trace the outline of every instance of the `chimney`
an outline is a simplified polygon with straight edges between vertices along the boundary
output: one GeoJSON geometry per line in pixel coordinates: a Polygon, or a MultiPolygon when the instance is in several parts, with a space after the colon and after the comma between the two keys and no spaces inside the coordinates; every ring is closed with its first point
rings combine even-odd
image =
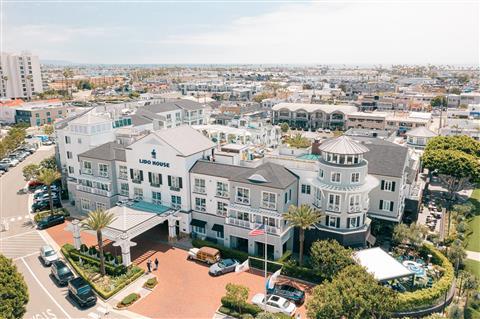
{"type": "Polygon", "coordinates": [[[320,139],[315,139],[313,143],[312,144],[311,150],[311,154],[317,155],[321,155],[321,152],[319,148],[321,144],[320,141],[320,139]]]}

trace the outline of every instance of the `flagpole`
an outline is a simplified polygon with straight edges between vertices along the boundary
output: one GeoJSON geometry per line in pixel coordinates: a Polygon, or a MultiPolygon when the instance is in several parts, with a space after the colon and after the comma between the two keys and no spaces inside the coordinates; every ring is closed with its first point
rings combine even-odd
{"type": "Polygon", "coordinates": [[[265,292],[264,307],[264,311],[266,311],[267,292],[267,253],[268,248],[267,244],[267,240],[268,238],[266,225],[264,223],[265,239],[264,251],[265,259],[264,263],[265,275],[264,273],[265,279],[265,292]]]}

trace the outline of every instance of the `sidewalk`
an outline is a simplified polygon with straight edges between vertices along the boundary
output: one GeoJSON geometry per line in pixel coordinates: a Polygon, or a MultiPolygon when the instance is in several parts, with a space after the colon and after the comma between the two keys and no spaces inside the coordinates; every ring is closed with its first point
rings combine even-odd
{"type": "Polygon", "coordinates": [[[467,259],[475,260],[476,261],[480,262],[480,252],[468,251],[467,249],[466,253],[467,255],[467,259]]]}

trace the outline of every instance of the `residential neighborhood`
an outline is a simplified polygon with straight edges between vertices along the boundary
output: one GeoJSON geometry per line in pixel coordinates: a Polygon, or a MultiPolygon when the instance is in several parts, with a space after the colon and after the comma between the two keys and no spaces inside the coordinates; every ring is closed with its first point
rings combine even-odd
{"type": "MultiPolygon", "coordinates": [[[[480,71],[478,43],[478,13],[478,3],[446,3],[433,11],[459,22],[453,27],[477,38],[462,52],[453,51],[447,56],[426,49],[413,59],[399,43],[385,38],[385,48],[373,50],[365,43],[351,41],[351,54],[345,54],[348,44],[336,39],[321,51],[315,41],[303,41],[311,31],[297,32],[300,51],[278,50],[277,44],[291,41],[281,35],[277,17],[292,17],[284,23],[295,31],[304,19],[326,32],[328,24],[319,17],[356,20],[352,7],[369,16],[372,10],[394,19],[393,8],[406,15],[417,16],[413,4],[364,3],[371,11],[346,3],[340,8],[327,3],[217,3],[190,3],[121,3],[92,3],[95,15],[80,3],[32,5],[10,4],[4,9],[14,17],[33,16],[34,7],[39,7],[34,23],[5,22],[6,50],[0,54],[0,290],[0,318],[213,318],[217,319],[352,318],[480,318],[480,71]],[[89,27],[74,26],[79,18],[51,20],[68,8],[84,15],[89,27]],[[120,17],[132,17],[142,7],[146,19],[125,19],[122,27],[109,16],[113,11],[120,17]],[[264,43],[247,53],[243,48],[264,40],[272,46],[266,64],[264,43]],[[166,33],[145,39],[145,25],[166,33]],[[55,24],[62,25],[56,37],[43,33],[55,24]],[[136,41],[119,47],[121,32],[124,41],[136,41]],[[272,36],[257,40],[258,31],[272,36]],[[209,31],[217,18],[217,32],[209,31]],[[154,14],[164,11],[164,22],[154,14]],[[48,47],[34,35],[43,35],[48,47]],[[178,23],[185,16],[192,20],[178,23]]],[[[393,35],[400,30],[422,45],[412,25],[384,25],[393,35]]],[[[373,36],[386,32],[358,24],[358,28],[373,36]]],[[[432,39],[438,35],[422,26],[432,39]]],[[[337,35],[345,34],[335,21],[337,35]]]]}

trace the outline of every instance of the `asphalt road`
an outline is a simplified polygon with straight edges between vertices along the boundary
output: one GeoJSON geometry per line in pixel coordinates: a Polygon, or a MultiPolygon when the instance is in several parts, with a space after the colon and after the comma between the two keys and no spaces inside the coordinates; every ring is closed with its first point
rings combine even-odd
{"type": "Polygon", "coordinates": [[[80,309],[68,298],[67,288],[57,286],[50,276],[50,268],[43,266],[39,259],[39,251],[40,247],[47,244],[45,237],[45,231],[37,231],[32,221],[29,212],[29,194],[20,195],[16,193],[26,185],[22,172],[23,167],[31,163],[38,163],[43,159],[54,154],[54,147],[42,147],[15,168],[10,169],[7,173],[0,177],[0,222],[7,221],[10,228],[6,231],[0,231],[0,252],[6,256],[13,259],[18,269],[23,275],[29,289],[30,298],[24,318],[38,319],[77,318],[95,319],[100,318],[128,318],[117,312],[104,316],[105,304],[100,301],[93,307],[86,309],[80,309]]]}

